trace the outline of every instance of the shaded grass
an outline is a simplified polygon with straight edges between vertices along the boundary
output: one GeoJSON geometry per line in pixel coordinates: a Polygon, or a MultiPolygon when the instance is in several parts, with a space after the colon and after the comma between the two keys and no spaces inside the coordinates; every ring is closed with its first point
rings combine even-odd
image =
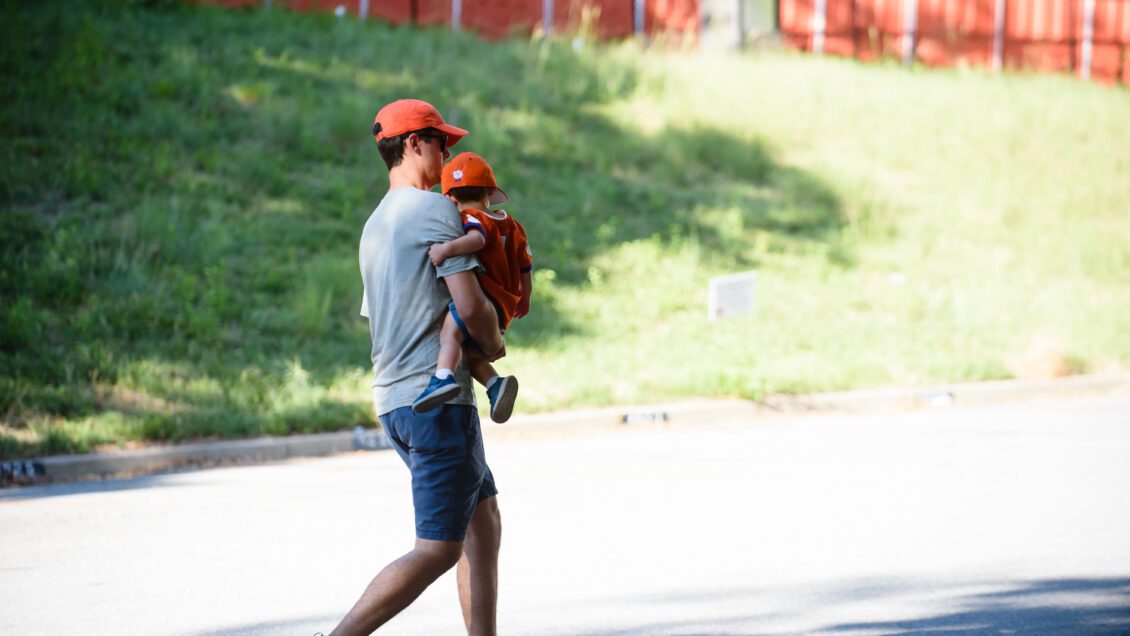
{"type": "Polygon", "coordinates": [[[580,47],[552,39],[488,44],[440,30],[415,31],[321,16],[163,5],[46,2],[2,8],[0,151],[0,312],[0,457],[87,450],[106,443],[307,432],[370,423],[367,326],[358,316],[360,290],[355,251],[361,227],[388,184],[368,131],[379,105],[410,94],[431,101],[472,134],[458,147],[486,155],[514,200],[511,209],[529,230],[537,264],[533,313],[508,332],[510,356],[498,366],[521,377],[525,411],[694,396],[729,396],[1010,377],[1030,372],[1018,361],[1036,339],[1054,342],[1073,372],[1124,366],[1130,358],[1129,102],[1124,92],[1057,77],[991,76],[961,71],[926,72],[793,56],[671,55],[630,44],[580,47]],[[704,321],[708,277],[741,269],[760,270],[756,314],[720,323],[704,321]]]}

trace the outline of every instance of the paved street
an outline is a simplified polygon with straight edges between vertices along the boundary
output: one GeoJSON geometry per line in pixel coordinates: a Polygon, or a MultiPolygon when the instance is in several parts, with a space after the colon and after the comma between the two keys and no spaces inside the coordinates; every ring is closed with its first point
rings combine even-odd
{"type": "MultiPolygon", "coordinates": [[[[771,417],[747,422],[609,431],[584,436],[488,441],[488,456],[499,485],[504,522],[500,615],[501,633],[546,636],[582,634],[907,634],[911,633],[1130,634],[1130,394],[966,409],[954,408],[888,415],[771,417]]],[[[408,473],[393,452],[378,452],[115,481],[0,491],[0,634],[27,636],[310,634],[331,629],[378,569],[410,548],[413,532],[408,473]]],[[[380,633],[408,635],[459,634],[463,628],[450,573],[380,633]]]]}

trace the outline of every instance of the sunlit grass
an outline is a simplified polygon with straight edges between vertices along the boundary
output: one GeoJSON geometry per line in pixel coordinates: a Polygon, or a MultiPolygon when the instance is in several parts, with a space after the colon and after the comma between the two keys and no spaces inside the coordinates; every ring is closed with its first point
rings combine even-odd
{"type": "Polygon", "coordinates": [[[1130,103],[1126,91],[1055,77],[924,70],[782,54],[671,53],[634,42],[604,45],[553,38],[486,43],[439,29],[416,31],[323,16],[194,7],[42,2],[6,5],[0,18],[0,127],[7,142],[0,150],[0,354],[0,457],[76,451],[126,443],[321,431],[371,423],[367,325],[360,317],[356,249],[361,227],[388,184],[368,130],[377,107],[401,96],[428,98],[472,134],[458,146],[489,158],[531,238],[536,265],[533,313],[508,331],[508,357],[497,366],[521,377],[521,412],[653,400],[813,391],[1125,368],[1130,361],[1130,103]],[[715,324],[705,320],[709,277],[747,269],[759,271],[755,313],[715,324]]]}

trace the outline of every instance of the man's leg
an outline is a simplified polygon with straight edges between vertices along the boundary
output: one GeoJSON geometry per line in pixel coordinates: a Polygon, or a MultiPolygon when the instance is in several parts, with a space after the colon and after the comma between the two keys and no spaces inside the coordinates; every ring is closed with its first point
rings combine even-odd
{"type": "Polygon", "coordinates": [[[373,579],[354,606],[330,636],[367,636],[410,604],[436,579],[456,564],[463,552],[463,543],[456,541],[436,541],[417,538],[413,550],[387,566],[373,579]]]}
{"type": "Polygon", "coordinates": [[[501,520],[496,497],[492,496],[479,502],[469,525],[457,571],[457,580],[460,601],[468,634],[475,636],[494,636],[496,632],[496,621],[498,582],[498,561],[501,533],[501,520]]]}

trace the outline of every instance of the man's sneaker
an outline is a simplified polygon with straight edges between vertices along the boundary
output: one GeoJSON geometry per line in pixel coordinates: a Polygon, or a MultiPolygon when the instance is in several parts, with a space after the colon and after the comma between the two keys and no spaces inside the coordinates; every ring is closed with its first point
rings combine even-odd
{"type": "Polygon", "coordinates": [[[497,423],[504,423],[510,418],[518,391],[518,380],[513,375],[499,378],[492,387],[487,389],[487,394],[491,405],[490,414],[492,420],[497,423]]]}
{"type": "Polygon", "coordinates": [[[460,389],[453,376],[443,379],[433,376],[425,390],[415,399],[412,405],[412,410],[417,413],[421,413],[433,410],[459,395],[460,389]]]}

